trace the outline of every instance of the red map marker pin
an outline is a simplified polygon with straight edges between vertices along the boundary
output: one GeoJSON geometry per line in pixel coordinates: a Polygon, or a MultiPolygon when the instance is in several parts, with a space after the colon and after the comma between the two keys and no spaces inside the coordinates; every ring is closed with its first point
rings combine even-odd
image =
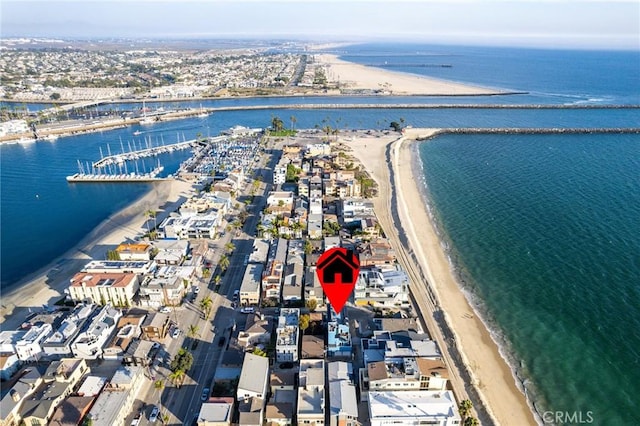
{"type": "Polygon", "coordinates": [[[358,259],[353,250],[348,250],[344,248],[333,248],[324,252],[318,261],[316,271],[324,292],[336,313],[339,313],[348,299],[354,288],[358,278],[360,264],[358,259]]]}

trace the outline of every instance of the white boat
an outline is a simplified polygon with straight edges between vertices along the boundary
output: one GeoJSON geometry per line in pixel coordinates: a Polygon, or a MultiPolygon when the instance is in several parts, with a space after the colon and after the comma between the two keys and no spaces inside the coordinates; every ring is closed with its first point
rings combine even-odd
{"type": "Polygon", "coordinates": [[[138,130],[136,131],[134,131],[133,134],[134,136],[138,136],[138,135],[142,134],[142,132],[138,130]]]}
{"type": "Polygon", "coordinates": [[[41,138],[44,140],[50,141],[54,141],[58,139],[59,137],[59,135],[55,134],[51,134],[41,138]]]}
{"type": "Polygon", "coordinates": [[[156,121],[154,117],[145,117],[141,120],[140,120],[139,124],[144,125],[150,125],[155,123],[156,121]]]}

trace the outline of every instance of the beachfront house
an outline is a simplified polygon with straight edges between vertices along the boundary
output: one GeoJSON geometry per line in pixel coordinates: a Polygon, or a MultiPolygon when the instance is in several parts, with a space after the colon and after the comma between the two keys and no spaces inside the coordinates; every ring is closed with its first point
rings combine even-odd
{"type": "Polygon", "coordinates": [[[391,308],[399,306],[406,306],[409,302],[409,282],[406,274],[398,265],[398,269],[388,270],[383,270],[373,267],[369,267],[361,268],[359,274],[354,291],[354,300],[356,305],[362,306],[366,305],[384,308],[391,308]]]}
{"type": "Polygon", "coordinates": [[[113,273],[93,272],[80,272],[74,275],[68,288],[68,294],[71,299],[76,302],[96,303],[102,305],[110,304],[114,306],[132,306],[134,297],[139,288],[139,278],[138,274],[130,272],[117,272],[113,273]]]}
{"type": "Polygon", "coordinates": [[[455,399],[451,391],[377,391],[369,393],[369,416],[371,426],[383,426],[391,424],[410,425],[425,424],[443,426],[450,426],[459,425],[461,420],[455,399]]]}
{"type": "Polygon", "coordinates": [[[61,325],[49,336],[46,339],[42,345],[43,350],[46,355],[50,357],[67,357],[72,356],[72,344],[95,313],[97,306],[92,304],[88,305],[80,304],[63,320],[61,325]]]}
{"type": "Polygon", "coordinates": [[[121,311],[108,305],[106,305],[93,317],[87,329],[79,334],[70,346],[76,358],[93,359],[103,358],[103,348],[109,340],[116,327],[118,320],[123,316],[121,311]]]}
{"type": "Polygon", "coordinates": [[[120,245],[116,248],[116,252],[118,255],[120,260],[127,261],[127,260],[134,261],[149,261],[151,258],[152,248],[151,244],[147,243],[125,243],[120,245]]]}

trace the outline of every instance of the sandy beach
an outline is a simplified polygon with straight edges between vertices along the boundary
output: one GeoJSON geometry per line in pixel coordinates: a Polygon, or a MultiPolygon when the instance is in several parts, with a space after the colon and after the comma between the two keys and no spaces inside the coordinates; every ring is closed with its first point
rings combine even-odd
{"type": "Polygon", "coordinates": [[[156,219],[158,223],[185,200],[192,185],[181,180],[167,180],[155,184],[149,192],[124,209],[111,216],[90,233],[73,248],[50,264],[26,277],[1,296],[0,328],[4,330],[16,329],[21,324],[31,308],[41,308],[52,304],[61,299],[71,277],[92,259],[104,259],[107,251],[126,241],[131,241],[136,234],[146,232],[146,222],[145,211],[154,210],[158,212],[156,219]]]}
{"type": "Polygon", "coordinates": [[[506,93],[496,89],[486,88],[444,80],[388,71],[384,69],[361,65],[341,60],[336,55],[328,54],[314,55],[316,62],[322,64],[326,69],[327,78],[329,82],[338,82],[341,89],[367,90],[381,91],[388,94],[399,95],[432,95],[441,96],[448,95],[452,96],[471,95],[493,95],[506,93]]]}
{"type": "Polygon", "coordinates": [[[493,341],[485,325],[470,305],[457,281],[425,208],[418,185],[420,171],[412,169],[415,138],[434,134],[436,129],[408,129],[405,137],[391,136],[384,138],[356,138],[348,143],[356,156],[379,184],[379,195],[374,201],[376,213],[401,262],[412,279],[412,293],[422,308],[427,327],[442,349],[444,358],[452,371],[452,383],[460,399],[481,400],[487,411],[479,409],[478,418],[505,425],[533,425],[537,424],[523,394],[517,386],[512,371],[500,354],[497,344],[493,341]],[[387,153],[391,161],[390,165],[387,160],[387,153]],[[452,359],[460,360],[457,364],[452,359]],[[428,291],[429,284],[433,290],[428,291]]]}

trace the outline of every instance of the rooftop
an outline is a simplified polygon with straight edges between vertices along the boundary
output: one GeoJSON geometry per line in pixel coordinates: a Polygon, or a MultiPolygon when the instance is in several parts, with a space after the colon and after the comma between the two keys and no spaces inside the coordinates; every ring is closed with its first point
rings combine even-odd
{"type": "Polygon", "coordinates": [[[371,419],[382,419],[386,418],[401,419],[423,419],[427,418],[440,419],[452,418],[456,419],[460,419],[456,404],[452,391],[371,391],[369,394],[369,411],[371,419]]]}

